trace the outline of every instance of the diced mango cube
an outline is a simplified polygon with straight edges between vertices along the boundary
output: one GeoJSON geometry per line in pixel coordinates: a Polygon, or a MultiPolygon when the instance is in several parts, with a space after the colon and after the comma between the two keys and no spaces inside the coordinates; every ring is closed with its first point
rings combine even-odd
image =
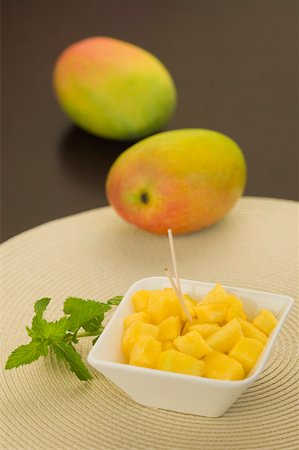
{"type": "Polygon", "coordinates": [[[195,331],[197,332],[205,339],[214,333],[220,328],[219,324],[215,323],[201,323],[193,325],[191,324],[189,327],[189,331],[195,331]]]}
{"type": "Polygon", "coordinates": [[[229,295],[228,298],[228,309],[225,318],[226,322],[228,322],[243,313],[243,305],[241,301],[235,296],[233,295],[229,295]]]}
{"type": "Polygon", "coordinates": [[[171,341],[162,341],[162,351],[170,350],[171,349],[175,349],[176,351],[176,348],[173,342],[171,341]]]}
{"type": "MultiPolygon", "coordinates": [[[[219,283],[215,285],[215,286],[198,305],[202,306],[206,304],[222,304],[227,305],[227,310],[226,314],[225,321],[228,322],[237,316],[241,316],[242,318],[246,319],[247,317],[243,310],[243,305],[241,301],[238,297],[233,294],[227,293],[223,287],[219,283]]],[[[219,323],[223,322],[220,319],[218,322],[219,323]]]]}
{"type": "Polygon", "coordinates": [[[175,291],[171,288],[165,288],[162,290],[160,291],[163,292],[164,296],[171,297],[171,298],[175,297],[176,299],[176,296],[175,291]]]}
{"type": "Polygon", "coordinates": [[[159,356],[161,352],[161,342],[149,335],[143,335],[136,341],[131,351],[130,355],[129,364],[149,368],[156,368],[159,356]]]}
{"type": "Polygon", "coordinates": [[[206,304],[202,305],[201,302],[199,305],[195,307],[196,315],[197,313],[197,318],[200,322],[205,323],[221,323],[225,318],[227,310],[227,305],[224,303],[220,303],[206,304]]]}
{"type": "Polygon", "coordinates": [[[168,298],[172,300],[175,300],[176,304],[180,306],[181,309],[180,303],[175,292],[172,288],[164,288],[161,292],[165,298],[168,298]]]}
{"type": "Polygon", "coordinates": [[[239,317],[245,320],[247,320],[247,315],[243,310],[242,313],[241,311],[237,317],[239,317]]]}
{"type": "Polygon", "coordinates": [[[268,336],[276,325],[277,324],[277,320],[273,314],[268,310],[266,309],[262,309],[259,314],[252,322],[253,325],[257,327],[257,328],[268,336]]]}
{"type": "MultiPolygon", "coordinates": [[[[186,315],[177,296],[175,292],[172,288],[165,288],[163,291],[164,298],[165,297],[169,298],[175,301],[178,312],[179,317],[183,320],[187,319],[186,315]]],[[[198,303],[189,296],[190,295],[184,294],[183,297],[184,302],[192,318],[196,317],[196,314],[194,308],[197,304],[198,303]]]]}
{"type": "Polygon", "coordinates": [[[183,336],[178,337],[174,340],[174,344],[178,350],[195,358],[201,359],[204,356],[211,351],[211,349],[203,338],[200,334],[193,331],[191,331],[183,336]]]}
{"type": "Polygon", "coordinates": [[[236,303],[240,303],[239,302],[242,304],[241,300],[236,296],[237,295],[227,293],[226,302],[228,306],[230,306],[236,303]]]}
{"type": "Polygon", "coordinates": [[[200,300],[197,300],[191,297],[190,295],[186,294],[185,293],[186,298],[187,296],[188,298],[192,304],[193,306],[197,306],[197,305],[199,301],[200,300]]]}
{"type": "Polygon", "coordinates": [[[144,335],[150,335],[156,339],[158,338],[159,328],[154,325],[142,322],[135,322],[124,331],[122,342],[122,347],[124,352],[127,357],[131,353],[132,348],[139,338],[144,335]]]}
{"type": "Polygon", "coordinates": [[[203,362],[189,355],[180,352],[175,350],[169,350],[161,352],[158,361],[157,369],[161,370],[174,372],[192,375],[201,376],[204,366],[203,362]]]}
{"type": "Polygon", "coordinates": [[[148,322],[150,321],[149,317],[146,313],[141,311],[142,312],[136,312],[129,315],[125,317],[124,322],[124,329],[126,329],[135,322],[148,322]]]}
{"type": "Polygon", "coordinates": [[[231,350],[228,355],[242,364],[244,368],[246,373],[250,372],[256,363],[264,347],[260,341],[256,339],[241,337],[239,340],[231,350]]]}
{"type": "MultiPolygon", "coordinates": [[[[196,316],[195,307],[198,304],[187,295],[183,295],[183,299],[191,318],[195,318],[196,316]]],[[[184,320],[188,319],[187,318],[185,313],[183,309],[181,307],[181,318],[184,320]]]]}
{"type": "Polygon", "coordinates": [[[182,309],[178,300],[173,290],[171,289],[165,289],[163,290],[151,291],[149,296],[148,305],[148,312],[150,316],[153,323],[158,324],[167,318],[172,315],[176,316],[181,316],[181,311],[182,309]]]}
{"type": "Polygon", "coordinates": [[[200,301],[199,305],[208,304],[217,304],[222,303],[227,304],[227,299],[228,295],[227,293],[222,286],[218,283],[217,283],[213,289],[205,296],[203,300],[200,301]]]}
{"type": "Polygon", "coordinates": [[[158,339],[162,341],[167,340],[173,341],[180,333],[181,324],[180,320],[178,316],[170,316],[159,324],[158,326],[159,328],[159,332],[158,339]]]}
{"type": "Polygon", "coordinates": [[[146,311],[148,307],[149,291],[145,290],[141,290],[134,293],[133,292],[132,299],[133,305],[136,312],[142,311],[146,311]]]}
{"type": "Polygon", "coordinates": [[[242,364],[226,355],[217,351],[213,351],[204,357],[204,363],[203,376],[205,377],[223,380],[240,380],[245,377],[245,373],[242,364]]]}
{"type": "Polygon", "coordinates": [[[249,338],[258,339],[264,345],[267,341],[267,336],[261,331],[252,324],[246,320],[245,320],[240,317],[236,317],[236,320],[240,323],[244,336],[249,338]]]}
{"type": "Polygon", "coordinates": [[[229,352],[236,343],[243,335],[242,329],[239,323],[235,318],[228,323],[222,327],[212,335],[208,337],[206,341],[208,345],[217,351],[225,353],[229,352]]]}
{"type": "Polygon", "coordinates": [[[189,330],[191,325],[192,326],[198,324],[202,323],[197,319],[193,319],[190,323],[190,321],[186,321],[183,326],[182,329],[181,334],[183,335],[187,333],[189,330]]]}

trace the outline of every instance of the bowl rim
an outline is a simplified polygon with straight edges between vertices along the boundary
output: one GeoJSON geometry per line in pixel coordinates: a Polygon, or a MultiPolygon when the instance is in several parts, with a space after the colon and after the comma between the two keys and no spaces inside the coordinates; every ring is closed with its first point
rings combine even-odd
{"type": "MultiPolygon", "coordinates": [[[[97,349],[102,346],[103,337],[110,332],[117,318],[125,307],[126,303],[131,300],[131,295],[135,290],[138,285],[144,282],[157,281],[168,281],[166,277],[160,276],[144,277],[138,280],[131,285],[126,292],[120,304],[95,344],[90,351],[87,357],[89,364],[96,368],[101,367],[111,368],[130,373],[145,374],[155,377],[170,378],[183,381],[191,381],[195,383],[203,383],[220,387],[233,388],[249,385],[258,378],[264,368],[274,344],[289,313],[295,300],[290,296],[259,290],[238,287],[229,285],[221,284],[224,289],[233,290],[248,294],[257,295],[261,294],[270,298],[274,296],[279,297],[284,301],[284,310],[274,330],[270,335],[263,351],[258,369],[253,371],[251,375],[241,380],[222,380],[173,372],[156,369],[145,368],[115,361],[109,361],[95,357],[94,355],[97,349]]],[[[182,283],[186,282],[193,284],[199,284],[204,287],[214,286],[216,282],[209,282],[179,278],[182,283]]]]}

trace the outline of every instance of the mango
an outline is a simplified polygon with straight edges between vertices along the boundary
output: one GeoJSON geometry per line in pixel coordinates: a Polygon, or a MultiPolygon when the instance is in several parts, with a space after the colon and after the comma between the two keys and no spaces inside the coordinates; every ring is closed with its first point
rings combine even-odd
{"type": "Polygon", "coordinates": [[[172,341],[179,336],[180,332],[181,325],[180,320],[178,316],[170,316],[158,325],[159,329],[158,339],[161,341],[172,341]]]}
{"type": "Polygon", "coordinates": [[[172,349],[176,350],[176,348],[172,341],[163,341],[161,342],[162,346],[162,351],[164,351],[172,349]]]}
{"type": "Polygon", "coordinates": [[[242,364],[244,368],[246,373],[250,372],[250,371],[255,365],[264,347],[262,343],[259,340],[250,338],[241,337],[235,345],[230,351],[228,356],[236,360],[242,364]]]}
{"type": "Polygon", "coordinates": [[[194,331],[200,334],[203,338],[207,338],[208,337],[214,333],[220,328],[219,324],[215,323],[198,323],[200,324],[191,325],[189,326],[189,330],[192,331],[194,331]]]}
{"type": "MultiPolygon", "coordinates": [[[[197,304],[197,302],[187,295],[183,295],[183,300],[189,313],[190,313],[191,318],[195,318],[196,316],[195,307],[197,304]]],[[[182,308],[182,312],[181,316],[183,320],[183,321],[187,320],[186,314],[185,313],[183,309],[182,308]]]]}
{"type": "Polygon", "coordinates": [[[253,324],[244,319],[240,317],[236,317],[236,320],[240,323],[243,333],[245,337],[251,338],[259,340],[262,344],[266,344],[267,340],[267,335],[254,326],[253,324]]]}
{"type": "Polygon", "coordinates": [[[229,295],[228,298],[228,309],[225,317],[225,321],[228,322],[237,317],[246,317],[246,316],[243,310],[243,305],[241,301],[236,297],[233,295],[229,295]]]}
{"type": "Polygon", "coordinates": [[[148,308],[149,292],[150,291],[145,290],[141,290],[136,292],[132,295],[132,300],[135,312],[146,312],[148,308]]]}
{"type": "Polygon", "coordinates": [[[158,360],[157,369],[166,371],[170,371],[185,374],[193,375],[197,376],[201,376],[203,371],[204,365],[203,361],[201,361],[189,355],[180,352],[175,350],[168,350],[160,353],[158,360]]]}
{"type": "Polygon", "coordinates": [[[191,327],[192,326],[203,323],[196,319],[193,319],[191,322],[187,320],[184,324],[181,332],[182,335],[186,334],[190,329],[191,327]]]}
{"type": "Polygon", "coordinates": [[[144,312],[137,312],[129,315],[124,319],[124,329],[126,329],[131,325],[136,322],[150,322],[148,315],[144,312]]]}
{"type": "Polygon", "coordinates": [[[267,337],[276,325],[278,319],[268,310],[262,309],[251,323],[246,319],[242,301],[234,295],[226,292],[220,284],[216,284],[214,288],[199,302],[193,299],[188,294],[182,294],[191,315],[198,317],[187,321],[182,308],[173,288],[137,291],[132,296],[132,301],[135,311],[124,318],[124,331],[122,339],[122,348],[127,362],[132,365],[223,380],[239,380],[245,378],[254,367],[267,342],[267,337]]]}
{"type": "Polygon", "coordinates": [[[187,354],[196,358],[200,359],[213,350],[208,345],[203,338],[200,334],[193,331],[191,331],[183,336],[179,336],[174,340],[174,344],[177,349],[183,353],[187,354]]]}
{"type": "Polygon", "coordinates": [[[119,40],[108,37],[92,37],[75,43],[66,48],[58,58],[55,65],[53,77],[54,88],[58,102],[66,114],[80,127],[91,133],[108,139],[129,140],[140,138],[160,130],[174,112],[176,104],[176,91],[174,83],[169,73],[163,64],[153,55],[147,51],[135,45],[119,40]]]}
{"type": "Polygon", "coordinates": [[[252,324],[256,327],[262,332],[266,334],[268,336],[276,325],[277,324],[277,320],[273,314],[268,310],[264,309],[262,309],[259,314],[252,322],[252,324]]]}
{"type": "Polygon", "coordinates": [[[161,352],[161,343],[152,336],[148,335],[142,335],[136,342],[131,350],[130,355],[129,364],[149,368],[156,368],[159,356],[161,352]]]}
{"type": "Polygon", "coordinates": [[[122,340],[122,347],[124,354],[128,357],[134,345],[142,335],[149,335],[157,339],[158,337],[159,330],[157,326],[151,324],[145,323],[139,321],[134,323],[125,330],[122,340]]]}
{"type": "Polygon", "coordinates": [[[172,289],[166,289],[162,290],[154,290],[149,292],[148,305],[148,313],[151,319],[154,324],[158,324],[166,319],[171,316],[180,316],[182,313],[182,308],[179,301],[176,296],[172,289]]]}
{"type": "Polygon", "coordinates": [[[224,320],[226,316],[228,308],[226,304],[224,303],[202,304],[200,303],[199,305],[195,307],[195,311],[197,316],[198,321],[204,323],[222,323],[224,320]]]}
{"type": "Polygon", "coordinates": [[[231,350],[236,343],[243,335],[242,329],[239,323],[235,318],[208,337],[206,341],[208,345],[217,351],[221,352],[226,353],[231,350]]]}
{"type": "Polygon", "coordinates": [[[242,380],[245,376],[245,372],[243,367],[241,363],[226,355],[217,351],[213,351],[204,358],[204,367],[202,375],[205,377],[210,378],[222,380],[242,380]]]}
{"type": "Polygon", "coordinates": [[[229,296],[225,290],[221,285],[221,284],[217,283],[211,291],[209,291],[207,295],[200,301],[198,305],[201,306],[205,304],[215,304],[224,303],[226,306],[228,303],[228,298],[229,296]]]}
{"type": "Polygon", "coordinates": [[[240,148],[232,139],[216,131],[201,129],[184,129],[160,133],[143,140],[134,145],[121,154],[114,163],[109,172],[106,183],[107,196],[110,204],[122,218],[134,225],[150,232],[161,234],[167,234],[167,229],[172,228],[174,234],[183,234],[204,228],[215,223],[225,216],[243,193],[246,180],[246,165],[244,157],[240,148]]]}

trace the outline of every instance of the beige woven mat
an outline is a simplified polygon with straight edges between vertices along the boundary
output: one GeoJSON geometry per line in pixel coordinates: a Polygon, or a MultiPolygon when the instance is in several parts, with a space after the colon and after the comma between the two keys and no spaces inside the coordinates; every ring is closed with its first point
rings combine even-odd
{"type": "MultiPolygon", "coordinates": [[[[220,418],[205,418],[143,407],[134,402],[95,370],[92,382],[81,382],[51,357],[11,371],[5,371],[1,376],[1,449],[10,450],[82,450],[219,450],[298,449],[297,431],[298,397],[297,361],[298,317],[295,307],[282,331],[265,370],[258,381],[220,418]]],[[[53,297],[47,316],[50,320],[59,317],[64,298],[71,295],[87,298],[104,299],[117,294],[123,294],[131,284],[139,278],[161,274],[170,257],[167,238],[146,233],[126,224],[109,208],[102,208],[49,223],[24,233],[1,245],[2,265],[2,358],[1,371],[8,355],[16,346],[26,342],[25,325],[31,322],[34,300],[44,296],[53,297]]],[[[290,201],[251,198],[241,200],[235,208],[221,223],[202,232],[175,238],[181,277],[208,281],[217,281],[247,288],[261,289],[297,297],[298,269],[298,204],[290,201]]],[[[90,346],[90,341],[85,341],[80,348],[85,358],[90,346]]]]}

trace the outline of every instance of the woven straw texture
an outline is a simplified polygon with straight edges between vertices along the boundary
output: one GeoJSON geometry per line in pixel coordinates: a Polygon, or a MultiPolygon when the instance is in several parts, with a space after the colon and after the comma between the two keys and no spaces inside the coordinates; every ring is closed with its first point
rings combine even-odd
{"type": "MultiPolygon", "coordinates": [[[[3,371],[1,378],[1,427],[0,448],[7,450],[82,450],[221,450],[298,449],[298,381],[297,377],[298,303],[296,303],[279,337],[266,368],[259,379],[221,418],[207,418],[147,408],[136,403],[95,370],[92,382],[81,382],[52,356],[11,371],[3,371]]],[[[24,327],[31,322],[34,300],[46,296],[53,298],[45,317],[52,319],[59,318],[64,298],[71,295],[85,298],[104,299],[124,293],[131,284],[142,277],[162,274],[165,266],[171,264],[167,238],[153,235],[130,226],[117,217],[113,210],[107,207],[51,222],[24,233],[1,245],[2,271],[2,314],[1,371],[8,355],[17,346],[28,341],[24,327]]],[[[298,301],[298,204],[290,201],[244,197],[223,221],[204,231],[176,238],[176,247],[181,277],[269,291],[292,296],[298,301]]],[[[91,343],[88,337],[78,348],[85,359],[91,343]]]]}

